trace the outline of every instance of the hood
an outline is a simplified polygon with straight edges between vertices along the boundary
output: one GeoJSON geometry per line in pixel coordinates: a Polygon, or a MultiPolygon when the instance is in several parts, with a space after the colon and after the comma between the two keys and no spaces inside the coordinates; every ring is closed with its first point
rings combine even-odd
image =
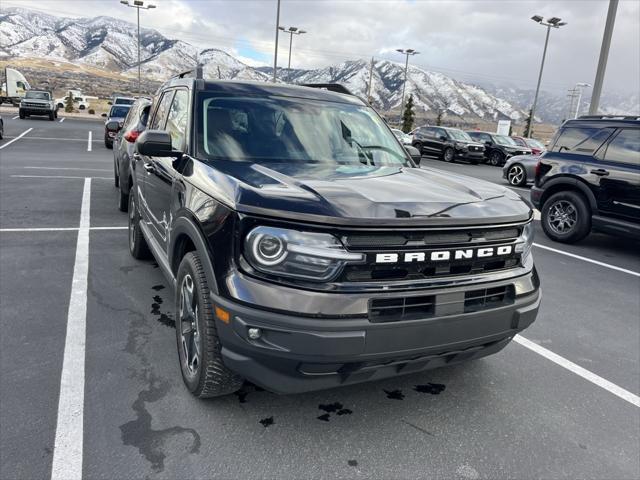
{"type": "Polygon", "coordinates": [[[47,105],[47,106],[53,102],[53,100],[46,100],[40,99],[28,98],[24,97],[23,99],[22,97],[22,101],[26,103],[38,104],[47,105]]]}
{"type": "Polygon", "coordinates": [[[504,223],[527,220],[531,214],[530,208],[520,196],[509,189],[469,177],[427,168],[354,166],[278,163],[261,165],[245,162],[217,161],[214,168],[195,160],[185,172],[185,178],[201,190],[240,212],[307,221],[353,226],[404,225],[431,225],[504,223]]]}

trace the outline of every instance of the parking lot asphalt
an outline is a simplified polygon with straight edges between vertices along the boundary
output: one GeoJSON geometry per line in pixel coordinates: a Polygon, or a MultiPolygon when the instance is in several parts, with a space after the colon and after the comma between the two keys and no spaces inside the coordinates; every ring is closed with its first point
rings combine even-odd
{"type": "MultiPolygon", "coordinates": [[[[543,303],[537,321],[522,336],[562,358],[561,365],[515,341],[499,354],[478,361],[374,383],[280,397],[247,384],[239,394],[207,401],[196,400],[183,387],[177,358],[172,294],[155,262],[134,261],[127,249],[126,215],[117,211],[111,151],[103,147],[101,122],[69,119],[61,123],[41,119],[13,120],[4,114],[6,138],[0,144],[0,479],[51,478],[53,458],[68,450],[56,444],[56,432],[68,418],[59,413],[59,399],[72,291],[78,291],[74,278],[84,188],[90,187],[88,266],[86,290],[86,331],[82,361],[84,397],[79,410],[81,429],[72,450],[79,451],[82,476],[91,479],[138,478],[600,478],[631,479],[640,477],[640,407],[614,393],[617,386],[636,398],[640,391],[640,244],[595,233],[579,245],[569,246],[549,242],[538,227],[534,254],[543,285],[543,303]],[[574,364],[587,370],[596,380],[575,374],[574,364]]],[[[426,157],[422,167],[450,170],[506,185],[497,167],[446,164],[426,157]]]]}

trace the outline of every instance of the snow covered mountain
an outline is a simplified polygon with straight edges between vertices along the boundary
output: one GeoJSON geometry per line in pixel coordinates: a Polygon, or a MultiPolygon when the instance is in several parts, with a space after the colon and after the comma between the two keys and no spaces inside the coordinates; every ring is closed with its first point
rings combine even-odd
{"type": "MultiPolygon", "coordinates": [[[[43,58],[103,69],[129,76],[137,75],[137,28],[135,24],[109,17],[79,18],[60,17],[18,7],[0,9],[0,59],[15,57],[43,58]]],[[[441,73],[428,71],[413,66],[409,68],[406,95],[412,94],[418,114],[433,117],[440,111],[445,111],[448,119],[470,120],[479,119],[487,120],[511,119],[517,123],[525,118],[533,96],[531,91],[485,85],[479,86],[459,81],[441,73]]],[[[148,81],[162,81],[172,75],[192,68],[198,61],[204,65],[205,76],[209,78],[266,81],[271,80],[272,70],[268,67],[255,68],[245,64],[222,50],[214,48],[201,49],[183,41],[167,38],[155,30],[142,28],[141,33],[141,70],[148,81]]],[[[293,83],[342,83],[353,92],[365,97],[368,91],[370,63],[365,60],[352,60],[336,65],[312,70],[278,69],[278,80],[293,83]]],[[[396,111],[400,106],[405,65],[385,60],[377,60],[373,66],[372,103],[382,111],[396,111]]],[[[541,95],[537,118],[555,123],[562,119],[567,103],[566,98],[541,95]]],[[[639,101],[635,98],[618,98],[609,105],[603,96],[603,109],[612,113],[633,112],[639,101]]]]}

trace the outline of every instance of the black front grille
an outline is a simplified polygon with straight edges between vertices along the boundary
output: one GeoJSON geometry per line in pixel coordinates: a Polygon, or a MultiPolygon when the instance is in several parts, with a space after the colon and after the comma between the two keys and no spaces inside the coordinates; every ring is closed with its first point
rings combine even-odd
{"type": "Polygon", "coordinates": [[[504,286],[482,289],[471,291],[465,293],[464,308],[464,312],[467,313],[496,308],[513,303],[515,296],[515,290],[512,284],[504,286]]]}
{"type": "Polygon", "coordinates": [[[353,233],[345,235],[342,240],[350,251],[364,253],[366,258],[365,263],[347,265],[341,274],[340,282],[370,282],[417,281],[435,277],[473,275],[514,268],[520,265],[520,256],[515,247],[522,227],[518,226],[505,227],[416,231],[401,231],[374,233],[353,233]],[[449,251],[451,258],[444,261],[433,261],[430,256],[433,252],[449,251]],[[479,248],[496,248],[496,254],[485,256],[476,255],[479,248]],[[386,262],[377,260],[379,254],[389,254],[397,256],[397,260],[386,262]],[[454,253],[459,250],[474,251],[473,255],[456,258],[454,253]],[[511,250],[505,254],[497,254],[497,248],[502,246],[512,246],[511,250]],[[410,260],[404,259],[407,254],[424,254],[424,258],[410,260]]]}
{"type": "Polygon", "coordinates": [[[387,299],[372,299],[370,307],[369,318],[372,323],[381,323],[398,321],[403,320],[412,320],[426,318],[433,316],[435,304],[435,298],[432,294],[427,296],[407,297],[403,297],[387,299]]]}

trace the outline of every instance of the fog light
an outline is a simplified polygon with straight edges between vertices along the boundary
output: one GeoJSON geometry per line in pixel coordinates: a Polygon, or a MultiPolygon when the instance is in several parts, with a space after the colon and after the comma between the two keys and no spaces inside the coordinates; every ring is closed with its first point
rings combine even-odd
{"type": "Polygon", "coordinates": [[[259,339],[261,337],[262,333],[260,329],[258,328],[249,328],[248,331],[248,335],[250,339],[255,340],[259,339]]]}

